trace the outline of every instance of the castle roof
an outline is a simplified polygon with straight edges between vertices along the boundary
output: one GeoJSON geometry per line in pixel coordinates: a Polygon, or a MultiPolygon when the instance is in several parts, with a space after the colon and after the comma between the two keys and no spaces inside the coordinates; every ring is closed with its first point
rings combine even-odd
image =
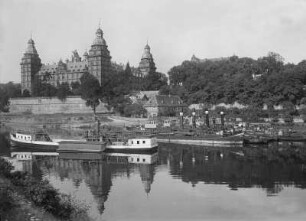
{"type": "Polygon", "coordinates": [[[150,52],[150,47],[147,43],[144,49],[143,56],[142,54],[142,59],[151,59],[149,60],[153,59],[152,54],[150,52]]]}
{"type": "Polygon", "coordinates": [[[104,38],[103,37],[103,32],[99,27],[96,32],[96,37],[93,42],[93,45],[105,45],[106,47],[106,42],[104,38]]]}
{"type": "Polygon", "coordinates": [[[43,64],[40,70],[40,73],[44,73],[48,72],[53,74],[57,73],[61,68],[62,72],[63,70],[69,72],[69,73],[82,72],[87,70],[88,62],[85,60],[77,62],[69,62],[65,63],[60,60],[57,64],[43,64]]]}
{"type": "Polygon", "coordinates": [[[32,38],[28,40],[28,45],[27,46],[26,53],[31,54],[37,54],[37,51],[35,47],[35,44],[32,38]]]}
{"type": "Polygon", "coordinates": [[[186,106],[182,101],[179,96],[175,95],[158,95],[150,97],[148,101],[144,105],[144,107],[158,107],[167,106],[165,107],[174,106],[180,106],[182,107],[186,106]]]}

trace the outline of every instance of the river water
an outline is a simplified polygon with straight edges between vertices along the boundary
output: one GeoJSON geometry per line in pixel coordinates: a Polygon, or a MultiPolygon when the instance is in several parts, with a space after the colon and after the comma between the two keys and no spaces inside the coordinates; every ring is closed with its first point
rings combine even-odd
{"type": "Polygon", "coordinates": [[[15,165],[17,169],[28,171],[38,178],[49,180],[51,184],[61,192],[70,194],[78,201],[89,208],[88,213],[92,220],[287,220],[306,220],[306,206],[306,143],[277,143],[266,146],[250,146],[242,148],[214,148],[167,144],[160,144],[158,150],[153,153],[121,154],[112,155],[106,154],[62,154],[58,156],[51,156],[55,152],[44,153],[33,150],[11,149],[3,133],[0,137],[0,154],[11,157],[15,160],[15,165]]]}

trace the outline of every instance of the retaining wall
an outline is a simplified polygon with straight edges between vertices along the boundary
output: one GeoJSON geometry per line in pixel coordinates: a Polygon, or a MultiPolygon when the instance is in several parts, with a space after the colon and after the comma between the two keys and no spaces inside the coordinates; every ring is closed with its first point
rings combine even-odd
{"type": "MultiPolygon", "coordinates": [[[[19,113],[43,114],[52,114],[61,113],[65,114],[74,113],[93,113],[92,107],[87,107],[84,100],[79,96],[74,96],[72,97],[67,97],[65,101],[62,101],[55,97],[51,98],[40,97],[20,98],[14,98],[10,99],[10,113],[16,114],[19,113]]],[[[99,103],[101,104],[96,108],[96,113],[109,113],[109,112],[103,103],[99,103]]]]}

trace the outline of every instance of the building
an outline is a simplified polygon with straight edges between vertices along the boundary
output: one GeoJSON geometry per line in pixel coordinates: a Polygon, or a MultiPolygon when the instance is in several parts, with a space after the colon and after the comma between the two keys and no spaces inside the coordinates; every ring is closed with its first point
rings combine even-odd
{"type": "Polygon", "coordinates": [[[179,96],[175,95],[154,95],[156,96],[151,96],[148,101],[144,104],[144,107],[147,111],[147,116],[150,117],[156,117],[160,115],[167,115],[169,114],[178,116],[179,114],[182,110],[183,109],[187,107],[180,98],[179,96]]]}
{"type": "Polygon", "coordinates": [[[132,102],[133,103],[139,103],[143,104],[147,102],[150,98],[155,96],[158,95],[159,91],[136,91],[132,92],[129,96],[129,98],[132,102]]]}
{"type": "Polygon", "coordinates": [[[103,33],[101,29],[99,27],[96,33],[96,38],[95,38],[90,50],[89,49],[88,61],[88,65],[89,73],[95,76],[99,81],[101,84],[102,77],[106,74],[110,72],[111,66],[111,58],[109,50],[105,40],[103,37],[103,33]]]}
{"type": "Polygon", "coordinates": [[[88,55],[86,51],[84,54],[84,59],[81,59],[81,58],[76,50],[75,50],[72,55],[71,60],[68,59],[64,62],[60,59],[58,63],[52,64],[42,64],[40,71],[38,72],[38,76],[41,81],[44,81],[49,83],[54,86],[59,86],[57,85],[67,82],[70,86],[72,82],[75,82],[80,81],[80,79],[83,74],[88,72],[88,61],[87,59],[88,55]]]}
{"type": "Polygon", "coordinates": [[[148,74],[156,71],[156,69],[153,57],[150,51],[150,47],[147,43],[144,49],[144,51],[138,68],[139,70],[137,73],[136,77],[142,77],[142,78],[148,75],[148,74]]]}
{"type": "Polygon", "coordinates": [[[31,94],[33,91],[33,84],[36,79],[52,84],[53,86],[57,86],[62,83],[66,82],[70,84],[73,82],[80,81],[81,76],[85,73],[89,73],[93,75],[98,79],[101,84],[102,77],[111,72],[110,71],[112,66],[110,53],[108,47],[104,38],[102,30],[99,27],[96,32],[96,36],[90,48],[89,53],[85,52],[82,59],[76,50],[73,53],[71,60],[67,59],[64,63],[61,59],[58,63],[50,64],[42,64],[36,49],[33,39],[29,39],[27,49],[23,56],[20,64],[21,66],[21,86],[22,94],[26,90],[31,94]]]}
{"type": "Polygon", "coordinates": [[[32,90],[33,84],[35,76],[39,71],[42,65],[39,56],[35,47],[34,41],[31,39],[28,41],[28,45],[26,51],[23,56],[20,64],[21,66],[21,89],[23,93],[27,89],[30,93],[32,90]]]}

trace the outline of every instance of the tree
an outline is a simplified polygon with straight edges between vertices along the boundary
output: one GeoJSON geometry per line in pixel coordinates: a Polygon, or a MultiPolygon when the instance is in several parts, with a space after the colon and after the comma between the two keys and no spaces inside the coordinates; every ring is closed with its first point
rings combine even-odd
{"type": "Polygon", "coordinates": [[[80,83],[77,81],[76,82],[72,82],[71,84],[72,92],[71,90],[72,94],[77,95],[81,95],[80,83]]]}
{"type": "Polygon", "coordinates": [[[129,104],[125,106],[124,110],[124,114],[126,117],[130,117],[132,116],[134,117],[145,116],[147,112],[145,108],[141,105],[136,103],[132,104],[129,104]]]}
{"type": "Polygon", "coordinates": [[[31,95],[29,90],[25,89],[22,94],[24,98],[25,97],[30,97],[31,95]]]}
{"type": "Polygon", "coordinates": [[[69,84],[67,82],[63,82],[63,83],[59,85],[57,90],[57,94],[56,94],[57,96],[61,101],[65,101],[67,97],[68,96],[72,94],[71,90],[70,89],[69,84]]]}
{"type": "Polygon", "coordinates": [[[9,111],[9,100],[10,98],[19,97],[21,96],[21,85],[19,84],[15,84],[12,82],[11,82],[4,84],[0,84],[0,111],[7,112],[9,111]]]}
{"type": "Polygon", "coordinates": [[[164,74],[157,72],[151,72],[146,76],[144,77],[143,82],[143,90],[159,90],[162,86],[167,85],[167,78],[164,74]]]}
{"type": "Polygon", "coordinates": [[[57,92],[57,88],[49,83],[48,82],[48,74],[47,72],[41,81],[39,77],[40,76],[35,76],[32,87],[32,96],[50,97],[52,97],[56,96],[57,92]]]}
{"type": "Polygon", "coordinates": [[[99,81],[92,75],[88,73],[84,73],[86,74],[83,74],[80,80],[81,82],[81,87],[80,85],[81,93],[81,98],[86,101],[86,106],[90,106],[93,110],[95,116],[96,112],[96,108],[100,103],[100,93],[101,91],[99,81]]]}
{"type": "Polygon", "coordinates": [[[19,84],[15,84],[12,82],[8,82],[8,83],[4,85],[4,89],[5,89],[7,93],[10,98],[16,97],[20,97],[21,95],[21,85],[19,84]]]}
{"type": "Polygon", "coordinates": [[[0,111],[3,112],[8,112],[9,108],[8,110],[9,100],[9,96],[6,90],[5,90],[0,87],[0,111]]]}

